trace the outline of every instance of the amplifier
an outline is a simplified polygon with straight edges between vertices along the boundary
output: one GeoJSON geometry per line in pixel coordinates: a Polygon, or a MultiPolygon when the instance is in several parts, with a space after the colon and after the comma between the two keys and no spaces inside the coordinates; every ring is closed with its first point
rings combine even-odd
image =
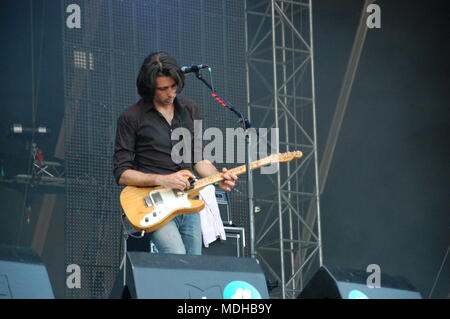
{"type": "Polygon", "coordinates": [[[224,226],[226,236],[226,240],[221,240],[219,239],[214,242],[210,243],[208,248],[204,247],[202,249],[202,254],[205,255],[228,256],[237,257],[243,257],[244,253],[244,249],[246,245],[245,240],[245,229],[241,227],[234,227],[224,226]]]}
{"type": "Polygon", "coordinates": [[[224,225],[225,226],[233,226],[233,221],[232,223],[230,204],[229,196],[227,192],[222,190],[216,189],[215,193],[220,213],[221,218],[224,225]]]}

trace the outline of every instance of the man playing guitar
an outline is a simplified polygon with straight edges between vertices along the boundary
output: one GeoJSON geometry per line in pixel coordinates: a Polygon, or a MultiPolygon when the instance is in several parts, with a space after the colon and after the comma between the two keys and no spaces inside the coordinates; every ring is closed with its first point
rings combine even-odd
{"type": "MultiPolygon", "coordinates": [[[[194,119],[199,121],[202,117],[197,105],[191,100],[178,98],[177,94],[181,92],[184,86],[184,75],[174,58],[163,52],[158,52],[149,55],[142,64],[137,80],[137,88],[141,99],[127,109],[118,117],[114,156],[114,175],[118,185],[123,185],[143,187],[162,186],[168,189],[183,191],[191,187],[190,179],[196,178],[191,172],[195,172],[201,177],[206,177],[219,173],[215,166],[206,159],[195,162],[197,158],[203,158],[192,154],[193,163],[175,163],[171,158],[172,148],[176,142],[171,139],[171,133],[175,128],[184,127],[193,132],[194,119]]],[[[151,233],[152,241],[160,253],[201,255],[202,237],[199,214],[190,213],[178,215],[163,226],[151,233]]],[[[219,186],[222,190],[230,191],[235,185],[238,176],[224,168],[219,186]]],[[[191,145],[195,145],[192,139],[191,145]]],[[[203,150],[194,150],[200,152],[203,150]]]]}

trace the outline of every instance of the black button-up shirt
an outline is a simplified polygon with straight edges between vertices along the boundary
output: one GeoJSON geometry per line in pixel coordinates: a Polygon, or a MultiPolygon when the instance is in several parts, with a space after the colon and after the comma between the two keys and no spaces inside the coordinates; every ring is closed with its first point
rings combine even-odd
{"type": "MultiPolygon", "coordinates": [[[[147,103],[142,100],[124,110],[118,120],[117,125],[114,156],[113,160],[114,168],[114,177],[118,183],[123,172],[128,169],[134,169],[145,173],[168,174],[184,169],[188,169],[192,171],[193,165],[201,159],[201,155],[195,156],[194,151],[201,152],[202,150],[198,148],[194,149],[194,120],[201,120],[202,116],[197,105],[193,101],[186,99],[176,98],[174,102],[175,108],[171,126],[159,111],[155,108],[153,104],[147,103]],[[171,135],[173,130],[180,127],[183,127],[189,130],[191,138],[191,162],[186,163],[182,162],[178,164],[173,161],[171,155],[172,147],[182,140],[182,135],[179,140],[171,140],[171,135]]],[[[201,142],[201,131],[198,132],[196,146],[202,147],[201,142]]]]}

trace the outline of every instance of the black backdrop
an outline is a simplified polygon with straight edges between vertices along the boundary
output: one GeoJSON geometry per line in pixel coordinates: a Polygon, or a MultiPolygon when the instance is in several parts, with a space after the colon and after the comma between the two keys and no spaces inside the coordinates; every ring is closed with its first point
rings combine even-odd
{"type": "MultiPolygon", "coordinates": [[[[208,63],[217,66],[215,84],[238,105],[245,105],[244,80],[238,69],[229,65],[231,61],[243,64],[243,15],[241,2],[201,1],[95,1],[61,1],[33,1],[33,22],[31,26],[30,1],[1,1],[0,20],[2,45],[0,65],[2,75],[0,88],[1,164],[5,173],[1,185],[1,243],[34,245],[46,190],[10,186],[5,179],[27,170],[28,155],[25,140],[13,139],[6,134],[8,125],[16,121],[31,126],[33,78],[37,123],[52,127],[54,134],[38,143],[49,159],[56,159],[58,132],[72,127],[67,119],[75,119],[75,134],[64,136],[65,147],[59,150],[65,157],[68,177],[76,177],[63,192],[56,190],[56,200],[42,251],[57,297],[104,297],[119,261],[117,187],[111,191],[110,156],[115,119],[119,112],[136,98],[134,84],[136,72],[141,59],[150,51],[162,48],[173,53],[181,64],[208,63]],[[91,6],[95,16],[83,16],[86,28],[76,34],[64,28],[65,5],[78,2],[81,7],[91,6]],[[66,265],[73,262],[90,267],[81,291],[65,291],[66,265]],[[79,70],[77,81],[70,67],[74,65],[74,50],[79,58],[85,53],[87,70],[79,70]],[[160,20],[169,10],[177,13],[178,21],[160,20]],[[93,57],[93,70],[89,70],[89,52],[93,57]],[[204,14],[181,14],[181,12],[198,12],[199,6],[204,14]],[[167,28],[157,29],[165,21],[167,28]],[[115,254],[101,254],[105,249],[115,254]],[[34,71],[30,70],[34,56],[34,71]],[[148,28],[155,32],[141,32],[148,28]],[[70,226],[64,229],[65,220],[70,226]]],[[[378,1],[382,11],[382,27],[378,30],[369,30],[328,180],[321,198],[324,258],[326,263],[362,269],[375,262],[384,272],[405,276],[428,298],[449,244],[448,185],[448,91],[448,45],[445,37],[448,26],[441,2],[397,1],[378,1]]],[[[361,10],[361,2],[354,0],[314,0],[314,31],[319,152],[324,145],[361,10]]],[[[210,104],[205,89],[193,79],[189,79],[185,94],[205,106],[210,104]]],[[[448,298],[448,260],[431,297],[448,298]]],[[[234,118],[217,110],[209,116],[209,126],[235,126],[234,118]]],[[[236,194],[236,205],[240,205],[242,195],[236,194]]]]}
{"type": "MultiPolygon", "coordinates": [[[[439,1],[377,1],[381,9],[381,29],[372,29],[368,31],[366,40],[327,182],[321,198],[324,262],[362,269],[373,263],[380,265],[382,272],[403,276],[411,280],[425,298],[429,297],[436,278],[436,287],[431,297],[448,298],[450,283],[448,257],[438,279],[437,276],[450,243],[449,220],[449,150],[448,146],[449,124],[448,100],[449,66],[448,60],[449,44],[445,39],[448,28],[444,2],[439,1]]],[[[319,148],[323,148],[336,103],[362,6],[359,1],[324,1],[315,4],[315,46],[319,148]]]]}

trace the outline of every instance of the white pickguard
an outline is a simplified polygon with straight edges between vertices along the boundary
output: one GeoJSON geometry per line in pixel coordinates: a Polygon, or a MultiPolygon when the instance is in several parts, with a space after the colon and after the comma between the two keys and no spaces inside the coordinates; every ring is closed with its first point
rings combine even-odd
{"type": "Polygon", "coordinates": [[[151,213],[147,214],[141,219],[140,224],[143,228],[147,228],[152,226],[158,224],[164,220],[175,210],[182,208],[187,208],[192,207],[188,197],[187,193],[182,193],[182,195],[177,195],[171,190],[163,189],[165,190],[156,190],[149,193],[150,198],[155,198],[157,194],[154,193],[159,193],[160,197],[160,201],[155,202],[153,199],[152,202],[154,209],[151,213]]]}

